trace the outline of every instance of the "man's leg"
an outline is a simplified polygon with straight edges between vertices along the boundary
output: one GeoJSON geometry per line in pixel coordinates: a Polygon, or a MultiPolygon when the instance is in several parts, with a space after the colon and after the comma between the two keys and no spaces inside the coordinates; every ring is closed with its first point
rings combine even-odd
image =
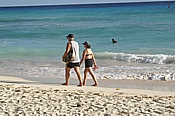
{"type": "Polygon", "coordinates": [[[69,84],[70,72],[71,68],[66,67],[65,70],[65,74],[66,82],[61,85],[68,85],[69,84]]]}
{"type": "Polygon", "coordinates": [[[79,86],[83,86],[82,81],[82,80],[79,68],[78,66],[74,66],[74,69],[76,73],[79,80],[79,86]]]}

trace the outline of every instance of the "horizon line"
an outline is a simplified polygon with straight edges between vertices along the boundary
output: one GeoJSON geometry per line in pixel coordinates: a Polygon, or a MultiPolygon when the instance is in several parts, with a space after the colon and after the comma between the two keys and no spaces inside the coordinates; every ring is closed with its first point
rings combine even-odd
{"type": "Polygon", "coordinates": [[[96,5],[111,4],[123,4],[138,3],[149,3],[164,2],[175,2],[175,1],[165,0],[145,0],[143,1],[125,1],[111,2],[102,2],[88,3],[75,3],[65,4],[67,3],[63,4],[65,3],[61,4],[39,4],[25,5],[6,5],[0,6],[0,8],[7,8],[22,7],[39,7],[44,6],[42,7],[53,6],[69,6],[84,5],[96,5]]]}

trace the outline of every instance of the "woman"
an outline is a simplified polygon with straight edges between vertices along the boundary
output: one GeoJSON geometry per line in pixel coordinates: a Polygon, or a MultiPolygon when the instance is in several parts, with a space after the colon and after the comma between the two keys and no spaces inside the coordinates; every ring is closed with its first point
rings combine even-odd
{"type": "Polygon", "coordinates": [[[91,85],[94,86],[98,86],[98,83],[96,78],[93,73],[92,68],[91,68],[93,65],[94,63],[94,69],[95,71],[98,67],[99,68],[96,64],[96,63],[93,52],[92,51],[90,47],[90,43],[87,41],[86,40],[83,44],[85,49],[83,52],[82,58],[80,62],[80,66],[85,59],[85,64],[84,77],[83,86],[87,85],[86,84],[87,76],[88,71],[89,73],[92,77],[95,83],[96,84],[91,85]]]}

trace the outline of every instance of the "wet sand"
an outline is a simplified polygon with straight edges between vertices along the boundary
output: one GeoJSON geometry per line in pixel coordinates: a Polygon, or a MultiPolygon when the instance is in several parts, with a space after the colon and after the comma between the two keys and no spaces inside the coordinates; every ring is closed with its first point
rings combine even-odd
{"type": "MultiPolygon", "coordinates": [[[[144,80],[130,79],[132,80],[126,79],[119,80],[111,79],[98,79],[99,85],[99,87],[111,88],[115,88],[132,89],[151,90],[160,91],[164,91],[175,92],[175,81],[167,81],[149,80],[144,80]]],[[[63,78],[52,78],[34,77],[16,77],[4,76],[6,77],[1,77],[1,78],[0,82],[15,83],[15,82],[21,84],[19,83],[23,84],[29,82],[33,82],[30,84],[48,84],[49,86],[56,85],[60,85],[65,82],[65,79],[63,78]]],[[[72,78],[70,78],[70,80],[69,84],[75,86],[78,84],[78,79],[72,78]]],[[[88,79],[87,82],[87,86],[91,86],[93,83],[92,79],[88,79]]]]}

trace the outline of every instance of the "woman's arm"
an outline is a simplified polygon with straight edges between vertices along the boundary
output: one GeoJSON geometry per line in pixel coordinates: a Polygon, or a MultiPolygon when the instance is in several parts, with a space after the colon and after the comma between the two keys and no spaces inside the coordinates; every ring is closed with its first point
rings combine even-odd
{"type": "Polygon", "coordinates": [[[97,66],[96,61],[94,55],[95,54],[92,54],[92,58],[94,63],[94,67],[93,70],[95,70],[99,68],[99,66],[97,66]]]}
{"type": "Polygon", "coordinates": [[[67,43],[66,47],[66,51],[64,53],[62,57],[62,62],[64,59],[64,58],[69,52],[71,48],[71,43],[67,43]]]}
{"type": "Polygon", "coordinates": [[[92,57],[94,64],[95,68],[97,66],[95,58],[93,52],[92,53],[92,57]]]}
{"type": "Polygon", "coordinates": [[[82,55],[82,59],[81,59],[80,64],[80,66],[85,59],[86,54],[86,50],[84,50],[82,55]]]}

